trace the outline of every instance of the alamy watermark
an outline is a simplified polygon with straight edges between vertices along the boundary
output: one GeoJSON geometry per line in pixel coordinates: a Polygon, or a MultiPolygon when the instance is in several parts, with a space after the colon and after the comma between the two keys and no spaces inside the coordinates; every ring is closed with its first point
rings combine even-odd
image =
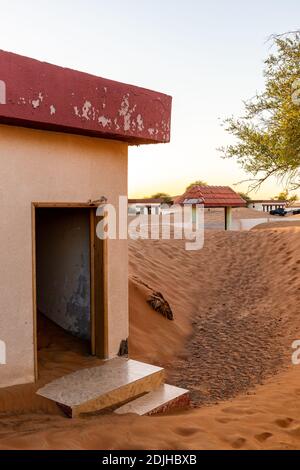
{"type": "Polygon", "coordinates": [[[4,341],[0,340],[0,365],[6,365],[6,345],[4,341]]]}
{"type": "Polygon", "coordinates": [[[101,217],[101,221],[97,224],[96,231],[98,238],[102,240],[108,239],[113,240],[125,240],[129,238],[135,240],[141,239],[146,240],[169,240],[173,239],[178,240],[186,240],[185,249],[189,251],[201,250],[204,245],[204,205],[200,204],[182,206],[178,205],[169,206],[163,204],[159,214],[154,213],[137,215],[133,220],[128,223],[128,201],[127,196],[120,196],[118,211],[114,205],[105,203],[97,208],[97,216],[101,217]]]}
{"type": "Polygon", "coordinates": [[[295,350],[293,354],[292,355],[292,364],[295,365],[300,365],[300,340],[295,340],[292,345],[292,349],[295,350]]]}

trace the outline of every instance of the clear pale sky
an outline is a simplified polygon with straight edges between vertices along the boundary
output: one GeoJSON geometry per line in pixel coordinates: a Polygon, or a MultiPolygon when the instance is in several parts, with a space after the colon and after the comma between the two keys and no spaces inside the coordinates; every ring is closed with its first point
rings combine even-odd
{"type": "MultiPolygon", "coordinates": [[[[129,193],[132,197],[150,195],[157,191],[165,191],[173,195],[182,193],[189,182],[199,179],[218,185],[232,185],[246,177],[234,161],[222,160],[216,149],[230,142],[230,138],[220,126],[220,120],[228,116],[241,114],[243,100],[250,98],[263,87],[263,61],[270,49],[270,44],[267,40],[270,34],[299,29],[300,0],[253,0],[248,2],[239,0],[147,0],[12,0],[8,1],[0,0],[0,48],[82,71],[164,92],[173,96],[172,135],[171,144],[134,147],[129,148],[129,193]]],[[[252,197],[269,197],[278,193],[282,187],[273,180],[252,197]]],[[[248,185],[242,185],[234,188],[244,190],[248,185]]]]}

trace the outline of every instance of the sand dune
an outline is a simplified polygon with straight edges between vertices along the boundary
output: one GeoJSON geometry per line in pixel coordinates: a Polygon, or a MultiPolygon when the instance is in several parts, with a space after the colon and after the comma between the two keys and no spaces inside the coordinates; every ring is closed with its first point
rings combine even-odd
{"type": "Polygon", "coordinates": [[[52,335],[41,342],[40,356],[42,367],[40,384],[16,387],[0,391],[0,448],[85,449],[287,449],[300,449],[300,410],[298,405],[300,394],[300,366],[291,366],[292,342],[300,337],[300,276],[300,231],[298,227],[278,228],[274,226],[248,232],[228,232],[209,230],[206,234],[204,248],[198,252],[186,252],[182,241],[130,241],[130,349],[132,357],[166,367],[168,382],[191,389],[194,408],[188,411],[155,417],[117,416],[107,415],[71,420],[66,419],[55,406],[36,396],[34,392],[41,383],[79,367],[86,367],[90,358],[84,356],[84,345],[72,342],[68,348],[58,332],[52,330],[52,335]],[[149,290],[147,286],[161,292],[169,302],[175,316],[175,322],[163,318],[146,303],[149,290]]]}

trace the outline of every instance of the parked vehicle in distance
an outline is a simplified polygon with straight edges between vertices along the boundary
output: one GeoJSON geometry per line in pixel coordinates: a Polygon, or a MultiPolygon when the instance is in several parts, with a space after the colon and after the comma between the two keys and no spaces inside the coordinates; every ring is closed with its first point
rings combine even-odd
{"type": "Polygon", "coordinates": [[[300,215],[300,208],[296,208],[298,209],[295,209],[292,211],[293,215],[300,215]]]}
{"type": "Polygon", "coordinates": [[[270,211],[270,215],[274,215],[285,216],[289,213],[288,212],[285,208],[278,208],[270,211]]]}

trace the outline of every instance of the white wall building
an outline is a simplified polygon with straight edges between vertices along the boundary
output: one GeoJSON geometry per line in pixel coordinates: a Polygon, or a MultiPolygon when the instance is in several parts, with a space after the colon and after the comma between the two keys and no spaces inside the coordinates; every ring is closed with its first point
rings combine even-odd
{"type": "Polygon", "coordinates": [[[164,203],[162,199],[146,198],[144,199],[129,199],[128,202],[128,214],[131,215],[146,215],[150,214],[155,215],[159,215],[161,212],[161,207],[164,203]]]}
{"type": "Polygon", "coordinates": [[[250,210],[251,209],[268,213],[272,210],[274,210],[278,208],[285,208],[287,205],[287,201],[266,200],[255,200],[247,202],[247,206],[250,210]]]}

